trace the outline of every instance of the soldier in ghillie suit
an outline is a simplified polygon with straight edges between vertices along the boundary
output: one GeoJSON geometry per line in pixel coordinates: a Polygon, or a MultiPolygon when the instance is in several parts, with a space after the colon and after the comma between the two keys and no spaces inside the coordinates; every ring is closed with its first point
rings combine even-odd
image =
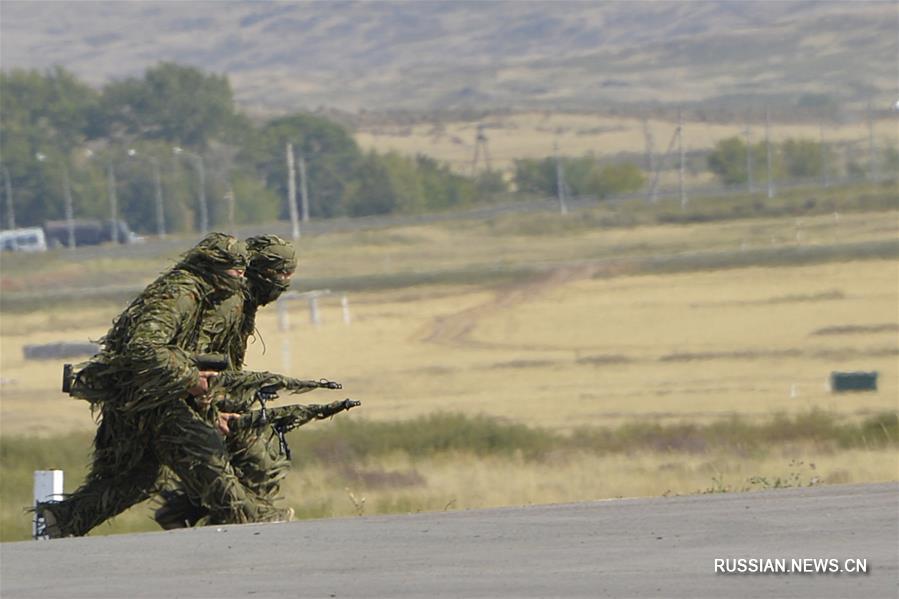
{"type": "MultiPolygon", "coordinates": [[[[291,244],[274,235],[263,235],[248,239],[249,262],[246,271],[247,287],[245,295],[229,297],[205,315],[201,327],[200,351],[227,354],[231,366],[216,378],[210,393],[218,409],[228,413],[247,413],[255,400],[255,392],[263,387],[300,393],[319,388],[338,388],[336,384],[325,381],[302,380],[267,372],[242,371],[249,337],[255,333],[255,321],[258,308],[275,301],[290,286],[290,279],[296,268],[295,252],[291,244]]],[[[234,472],[245,486],[254,492],[260,502],[273,504],[278,495],[281,482],[290,463],[281,453],[272,436],[263,428],[245,430],[227,435],[226,443],[234,472]]],[[[162,490],[162,504],[153,516],[164,529],[180,528],[194,525],[207,515],[208,509],[187,488],[162,490]]]]}
{"type": "Polygon", "coordinates": [[[90,401],[99,412],[99,425],[94,442],[93,465],[83,485],[62,501],[39,504],[35,509],[45,524],[44,534],[51,537],[84,535],[94,527],[157,492],[163,465],[171,470],[208,511],[208,523],[236,523],[284,519],[287,514],[262,501],[235,476],[222,433],[227,431],[228,414],[219,413],[207,400],[209,372],[201,372],[194,361],[201,339],[203,318],[228,298],[244,292],[243,272],[248,260],[245,244],[230,236],[213,232],[185,254],[181,261],[151,284],[116,319],[102,342],[102,352],[78,368],[72,394],[90,401]]]}

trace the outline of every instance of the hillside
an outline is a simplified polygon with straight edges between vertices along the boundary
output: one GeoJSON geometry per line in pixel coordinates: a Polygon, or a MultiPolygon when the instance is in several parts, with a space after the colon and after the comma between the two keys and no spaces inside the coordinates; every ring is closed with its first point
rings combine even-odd
{"type": "Polygon", "coordinates": [[[29,2],[6,0],[0,6],[3,69],[64,66],[94,84],[141,73],[149,65],[172,60],[228,74],[240,103],[263,112],[324,106],[346,110],[544,108],[595,109],[612,105],[706,103],[739,108],[767,101],[795,104],[803,95],[813,103],[838,101],[859,108],[870,102],[892,104],[895,91],[899,5],[895,2],[367,2],[29,2]]]}

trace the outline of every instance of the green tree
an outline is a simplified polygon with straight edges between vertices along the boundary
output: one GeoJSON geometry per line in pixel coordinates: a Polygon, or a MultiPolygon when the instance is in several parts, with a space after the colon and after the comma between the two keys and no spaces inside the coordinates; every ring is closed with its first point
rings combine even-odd
{"type": "Polygon", "coordinates": [[[767,168],[767,162],[766,147],[764,143],[755,144],[749,148],[741,138],[735,136],[718,141],[708,157],[707,162],[709,168],[719,179],[723,183],[727,185],[742,184],[748,182],[747,159],[747,152],[752,151],[751,161],[753,166],[753,176],[757,178],[765,175],[767,168]]]}
{"type": "MultiPolygon", "coordinates": [[[[17,225],[41,225],[46,219],[61,218],[63,214],[64,197],[62,180],[63,166],[68,164],[72,150],[91,136],[92,124],[97,117],[99,97],[96,91],[79,81],[68,71],[58,67],[44,72],[17,69],[7,72],[0,72],[0,96],[2,103],[0,114],[0,161],[9,173],[13,188],[17,225]],[[45,163],[35,160],[38,153],[47,157],[45,163]]],[[[72,180],[78,175],[69,168],[72,180]]],[[[77,188],[73,185],[73,197],[78,194],[77,188]]]]}
{"type": "MultiPolygon", "coordinates": [[[[514,180],[517,189],[523,192],[555,196],[558,191],[557,161],[555,157],[547,157],[539,160],[533,159],[516,160],[514,180]]],[[[589,154],[581,157],[566,157],[560,159],[565,182],[570,193],[576,195],[588,193],[597,174],[597,164],[594,156],[589,154]]]]}
{"type": "Polygon", "coordinates": [[[708,165],[711,171],[719,177],[724,184],[737,184],[748,181],[747,162],[747,145],[737,136],[718,141],[708,158],[708,165]]]}
{"type": "Polygon", "coordinates": [[[470,204],[474,198],[474,186],[471,180],[454,173],[448,166],[424,155],[418,155],[415,160],[418,169],[425,200],[425,206],[431,210],[442,210],[464,206],[470,204]]]}
{"type": "Polygon", "coordinates": [[[474,180],[475,193],[477,201],[488,201],[500,195],[508,192],[508,186],[501,171],[490,170],[478,174],[474,180]]]}
{"type": "Polygon", "coordinates": [[[800,178],[818,176],[822,174],[825,160],[821,144],[815,141],[802,139],[788,139],[781,145],[781,150],[784,169],[788,176],[800,178]]]}
{"type": "Polygon", "coordinates": [[[612,164],[594,171],[587,187],[588,192],[596,195],[600,198],[605,198],[611,195],[638,192],[644,185],[647,179],[639,166],[633,163],[612,164]]]}
{"type": "Polygon", "coordinates": [[[514,161],[515,171],[513,179],[517,190],[521,192],[545,195],[550,195],[556,193],[556,167],[553,158],[545,158],[540,160],[534,159],[519,159],[514,161]]]}
{"type": "Polygon", "coordinates": [[[142,79],[132,78],[108,84],[103,90],[103,108],[106,116],[104,129],[107,135],[165,139],[171,143],[204,149],[211,139],[222,136],[233,129],[236,117],[231,86],[225,75],[207,74],[196,68],[165,62],[147,70],[142,79]]]}
{"type": "Polygon", "coordinates": [[[379,157],[380,162],[386,170],[394,195],[395,211],[403,213],[421,213],[425,208],[425,195],[422,180],[416,161],[395,152],[389,152],[379,157]]]}
{"type": "Polygon", "coordinates": [[[347,213],[352,216],[366,216],[393,212],[396,206],[396,194],[391,179],[389,170],[377,154],[371,152],[363,158],[352,183],[348,186],[345,202],[347,213]]]}
{"type": "Polygon", "coordinates": [[[895,179],[899,170],[899,151],[895,145],[891,144],[885,148],[882,158],[885,172],[893,174],[892,178],[895,179]]]}
{"type": "MultiPolygon", "coordinates": [[[[312,216],[323,217],[339,216],[348,212],[343,204],[345,192],[362,160],[361,152],[351,135],[341,126],[322,118],[306,114],[294,114],[269,121],[260,130],[250,137],[238,158],[240,162],[250,165],[265,179],[267,187],[285,199],[287,195],[287,178],[286,147],[288,143],[293,144],[295,157],[305,159],[310,210],[312,216]]],[[[281,217],[286,218],[288,210],[285,202],[281,217]]]]}

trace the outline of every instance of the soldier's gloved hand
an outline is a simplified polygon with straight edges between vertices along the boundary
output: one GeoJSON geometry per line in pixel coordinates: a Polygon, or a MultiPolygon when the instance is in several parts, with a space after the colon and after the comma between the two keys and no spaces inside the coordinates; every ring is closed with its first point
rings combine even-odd
{"type": "Polygon", "coordinates": [[[330,381],[326,379],[320,379],[319,382],[320,388],[330,389],[333,390],[342,389],[342,384],[334,381],[330,381]]]}
{"type": "Polygon", "coordinates": [[[187,390],[189,394],[196,397],[204,395],[209,391],[209,380],[215,377],[218,373],[214,371],[200,371],[199,376],[198,383],[187,390]]]}
{"type": "Polygon", "coordinates": [[[218,414],[216,422],[216,427],[223,435],[227,436],[230,432],[228,425],[228,423],[232,420],[238,419],[240,416],[239,414],[233,413],[222,412],[218,414]]]}

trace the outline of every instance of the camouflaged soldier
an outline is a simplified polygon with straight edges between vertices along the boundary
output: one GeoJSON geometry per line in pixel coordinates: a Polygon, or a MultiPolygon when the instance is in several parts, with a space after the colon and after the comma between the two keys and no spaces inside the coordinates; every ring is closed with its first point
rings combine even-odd
{"type": "MultiPolygon", "coordinates": [[[[246,271],[247,291],[245,296],[231,296],[205,315],[201,328],[201,347],[204,352],[224,353],[229,356],[231,367],[220,375],[210,392],[219,410],[231,413],[242,413],[249,410],[254,400],[254,391],[265,385],[272,385],[296,393],[329,386],[328,382],[301,380],[272,373],[242,371],[249,337],[255,332],[255,319],[258,308],[275,301],[290,286],[290,279],[296,267],[295,253],[291,244],[274,235],[263,235],[247,239],[250,260],[246,271]]],[[[229,435],[226,441],[235,473],[244,485],[255,493],[259,502],[274,503],[289,464],[269,435],[265,431],[248,430],[229,435]]],[[[155,520],[165,529],[192,526],[206,515],[206,509],[183,488],[162,491],[162,505],[154,514],[155,520]]]]}
{"type": "Polygon", "coordinates": [[[204,400],[212,372],[200,372],[192,359],[199,346],[204,313],[215,310],[225,299],[244,292],[243,271],[247,264],[246,244],[230,236],[214,232],[185,254],[182,261],[155,281],[117,317],[102,343],[102,352],[78,368],[72,394],[90,401],[100,412],[91,469],[83,485],[62,501],[39,504],[36,510],[46,523],[44,533],[52,538],[83,535],[99,524],[157,492],[162,466],[169,468],[208,511],[208,523],[235,523],[283,519],[287,514],[259,501],[234,473],[222,433],[227,432],[228,414],[216,413],[204,400]]]}

